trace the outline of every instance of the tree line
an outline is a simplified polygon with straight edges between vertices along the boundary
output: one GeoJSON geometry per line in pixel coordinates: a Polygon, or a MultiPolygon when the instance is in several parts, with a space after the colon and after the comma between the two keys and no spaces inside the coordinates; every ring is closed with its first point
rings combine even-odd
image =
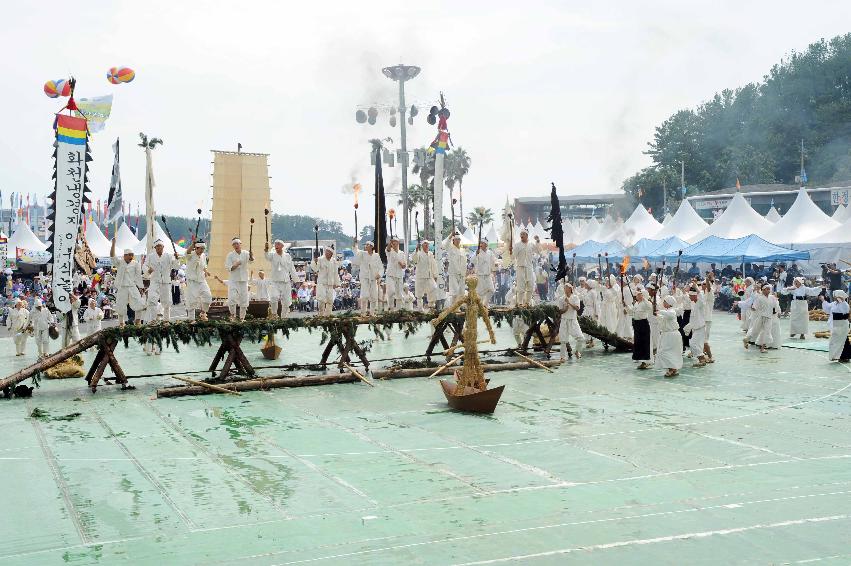
{"type": "Polygon", "coordinates": [[[770,69],[760,82],[750,83],[734,90],[724,90],[696,108],[678,111],[658,126],[645,154],[651,157],[653,163],[625,180],[622,189],[661,215],[663,190],[669,201],[682,199],[680,183],[681,161],[684,162],[686,195],[701,193],[735,185],[738,179],[741,184],[792,183],[801,172],[800,152],[803,139],[806,176],[810,185],[851,180],[851,33],[811,44],[803,53],[794,52],[770,69]]]}

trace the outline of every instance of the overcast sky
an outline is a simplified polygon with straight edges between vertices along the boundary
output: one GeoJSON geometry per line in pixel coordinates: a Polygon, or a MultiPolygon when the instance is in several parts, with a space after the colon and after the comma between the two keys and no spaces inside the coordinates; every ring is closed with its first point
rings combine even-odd
{"type": "MultiPolygon", "coordinates": [[[[105,131],[93,135],[90,185],[96,198],[106,199],[112,160],[111,145],[117,136],[122,139],[122,177],[126,200],[143,203],[144,159],[136,136],[141,130],[166,141],[155,153],[157,213],[192,216],[199,204],[210,207],[211,149],[235,150],[240,141],[245,151],[269,153],[274,212],[308,214],[341,221],[348,230],[353,228],[352,199],[340,190],[354,176],[369,185],[369,137],[400,137],[381,115],[377,126],[358,125],[353,118],[358,105],[395,103],[396,85],[381,75],[381,68],[401,62],[422,66],[422,73],[407,87],[409,101],[432,101],[444,90],[452,115],[449,124],[453,139],[473,158],[464,186],[465,210],[480,204],[497,209],[507,197],[545,195],[554,180],[561,194],[617,192],[623,179],[649,162],[643,153],[656,125],[678,109],[697,105],[719,90],[758,80],[782,57],[819,39],[849,32],[851,1],[824,1],[814,10],[799,1],[633,2],[285,2],[95,1],[73,4],[51,1],[6,3],[0,25],[3,131],[0,141],[0,187],[6,207],[11,190],[47,195],[51,188],[52,115],[65,99],[50,99],[41,92],[44,81],[75,75],[79,97],[115,94],[115,103],[105,131]],[[113,66],[133,67],[136,81],[118,86],[106,82],[106,71],[113,66]]],[[[425,111],[409,130],[409,147],[428,145],[437,132],[425,122],[425,111]]],[[[398,184],[399,168],[386,170],[388,186],[398,184]]]]}

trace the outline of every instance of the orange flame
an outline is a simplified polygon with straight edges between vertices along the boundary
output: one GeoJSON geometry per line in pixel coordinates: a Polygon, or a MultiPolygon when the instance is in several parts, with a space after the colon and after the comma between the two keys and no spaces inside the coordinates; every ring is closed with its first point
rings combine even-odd
{"type": "Polygon", "coordinates": [[[355,183],[352,188],[353,189],[354,199],[354,203],[357,208],[358,202],[358,195],[361,190],[361,186],[359,183],[355,183]]]}
{"type": "Polygon", "coordinates": [[[621,265],[620,269],[621,275],[625,274],[629,266],[630,262],[630,256],[625,256],[621,265]]]}

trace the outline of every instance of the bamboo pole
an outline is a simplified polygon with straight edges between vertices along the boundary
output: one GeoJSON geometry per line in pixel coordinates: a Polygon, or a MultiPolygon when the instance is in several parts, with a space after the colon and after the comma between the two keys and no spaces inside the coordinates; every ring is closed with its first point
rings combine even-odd
{"type": "Polygon", "coordinates": [[[372,387],[376,386],[368,380],[349,364],[346,362],[342,362],[342,365],[346,367],[353,375],[365,383],[372,387]]]}
{"type": "Polygon", "coordinates": [[[427,377],[432,378],[439,374],[442,371],[446,369],[450,366],[453,365],[463,358],[463,354],[461,354],[451,360],[445,364],[441,366],[427,377]]]}
{"type": "Polygon", "coordinates": [[[197,386],[207,388],[214,391],[226,393],[238,396],[242,395],[239,392],[221,387],[220,386],[204,382],[176,376],[172,375],[171,377],[178,380],[197,386]]]}
{"type": "Polygon", "coordinates": [[[533,359],[526,356],[516,351],[515,352],[516,355],[524,359],[528,362],[537,366],[544,369],[550,373],[555,373],[550,368],[533,359]]]}

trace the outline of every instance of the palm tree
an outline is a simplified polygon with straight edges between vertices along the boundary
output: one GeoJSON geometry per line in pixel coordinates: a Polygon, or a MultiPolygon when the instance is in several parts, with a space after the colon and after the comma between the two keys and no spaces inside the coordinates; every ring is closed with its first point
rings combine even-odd
{"type": "Polygon", "coordinates": [[[472,212],[470,212],[467,218],[468,223],[473,226],[478,226],[481,224],[488,224],[493,222],[494,214],[491,209],[483,207],[475,207],[472,212]]]}
{"type": "Polygon", "coordinates": [[[459,186],[459,192],[458,196],[459,206],[459,217],[463,220],[463,202],[462,193],[463,179],[469,172],[471,165],[471,159],[465,150],[460,146],[450,151],[452,165],[450,170],[452,181],[452,187],[456,181],[459,186]]]}
{"type": "MultiPolygon", "coordinates": [[[[424,223],[423,230],[425,238],[429,238],[431,223],[431,206],[430,204],[433,199],[433,183],[435,171],[435,165],[434,156],[425,152],[426,156],[424,164],[414,164],[412,172],[420,177],[420,187],[425,188],[424,193],[423,205],[424,213],[424,223]]],[[[422,147],[421,151],[426,152],[426,148],[422,147]]]]}
{"type": "Polygon", "coordinates": [[[163,140],[159,138],[150,138],[150,140],[146,134],[140,132],[139,134],[141,142],[138,146],[143,148],[152,150],[156,148],[157,145],[163,145],[163,140]]]}
{"type": "MultiPolygon", "coordinates": [[[[416,207],[426,204],[427,192],[422,185],[416,184],[410,184],[408,187],[408,214],[409,222],[413,223],[413,212],[416,207]]],[[[402,198],[399,198],[397,205],[404,208],[404,202],[402,198]]],[[[414,234],[414,231],[411,229],[409,233],[414,234]]]]}

